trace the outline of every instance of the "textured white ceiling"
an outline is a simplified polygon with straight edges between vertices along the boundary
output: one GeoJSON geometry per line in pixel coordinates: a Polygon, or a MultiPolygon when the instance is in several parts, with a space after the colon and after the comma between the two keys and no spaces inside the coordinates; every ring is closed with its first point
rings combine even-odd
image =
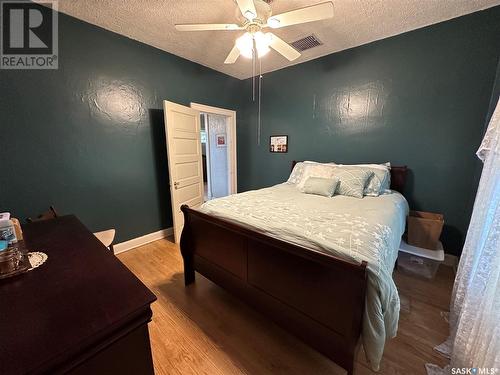
{"type": "MultiPolygon", "coordinates": [[[[251,61],[240,56],[235,64],[225,66],[223,62],[242,31],[218,31],[180,32],[175,30],[174,23],[235,23],[239,14],[234,0],[59,0],[59,10],[80,19],[230,75],[242,79],[251,77],[251,61]]],[[[405,32],[500,4],[500,0],[334,0],[334,18],[328,20],[315,22],[273,30],[276,34],[287,42],[291,42],[313,33],[325,44],[306,51],[297,60],[290,62],[273,50],[261,60],[264,73],[308,61],[335,52],[405,32]]],[[[274,0],[271,4],[273,15],[297,8],[322,2],[323,0],[274,0]]]]}

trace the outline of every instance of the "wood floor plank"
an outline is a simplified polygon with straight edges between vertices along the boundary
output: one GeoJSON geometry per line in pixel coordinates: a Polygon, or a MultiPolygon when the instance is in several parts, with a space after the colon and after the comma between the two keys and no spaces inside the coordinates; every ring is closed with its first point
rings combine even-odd
{"type": "MultiPolygon", "coordinates": [[[[167,240],[160,240],[118,255],[119,259],[155,293],[158,299],[153,305],[153,320],[150,325],[150,329],[153,357],[156,374],[295,374],[299,375],[333,374],[345,374],[344,370],[277,326],[265,317],[229,294],[207,279],[197,274],[196,283],[186,288],[183,283],[183,266],[178,246],[167,240]]],[[[400,318],[398,336],[387,343],[379,374],[395,375],[402,374],[425,374],[424,364],[429,361],[443,366],[447,362],[432,349],[444,340],[448,333],[448,327],[440,312],[448,309],[454,274],[449,267],[441,266],[435,280],[425,280],[395,272],[394,277],[403,300],[400,318]]],[[[361,347],[356,360],[355,372],[359,375],[375,374],[369,367],[361,347]]]]}

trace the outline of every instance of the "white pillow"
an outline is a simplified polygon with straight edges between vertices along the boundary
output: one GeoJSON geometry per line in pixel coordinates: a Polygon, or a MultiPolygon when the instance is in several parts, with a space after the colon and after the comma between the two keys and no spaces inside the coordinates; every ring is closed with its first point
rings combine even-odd
{"type": "Polygon", "coordinates": [[[304,171],[305,165],[303,162],[300,162],[296,163],[287,181],[289,183],[293,184],[297,184],[301,181],[304,171]]]}
{"type": "Polygon", "coordinates": [[[312,161],[306,161],[302,162],[297,162],[294,167],[287,181],[289,183],[295,184],[299,184],[302,180],[303,175],[305,170],[308,165],[327,165],[331,166],[336,164],[332,162],[328,163],[323,163],[312,161]]]}
{"type": "Polygon", "coordinates": [[[313,163],[305,163],[304,172],[300,180],[297,184],[297,188],[302,191],[306,180],[310,177],[318,177],[330,179],[334,177],[334,171],[336,166],[331,164],[313,163]]]}
{"type": "Polygon", "coordinates": [[[338,165],[334,162],[330,162],[324,163],[313,161],[304,161],[304,163],[317,164],[333,165],[338,165]]]}
{"type": "Polygon", "coordinates": [[[387,163],[375,164],[337,164],[338,166],[355,167],[369,167],[385,169],[391,169],[391,163],[389,162],[385,162],[387,163]]]}

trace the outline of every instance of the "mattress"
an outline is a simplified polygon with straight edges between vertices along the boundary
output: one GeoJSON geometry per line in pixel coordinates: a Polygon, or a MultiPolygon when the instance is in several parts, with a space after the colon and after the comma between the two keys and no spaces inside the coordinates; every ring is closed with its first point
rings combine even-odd
{"type": "Polygon", "coordinates": [[[250,191],[206,202],[200,207],[200,211],[216,217],[231,221],[258,232],[301,246],[329,253],[342,258],[356,262],[367,261],[368,281],[362,333],[362,340],[367,358],[374,370],[378,370],[386,340],[396,336],[399,316],[400,301],[392,275],[408,212],[408,205],[404,197],[395,191],[376,197],[355,198],[344,196],[324,197],[300,192],[294,184],[286,183],[267,188],[250,191]]]}

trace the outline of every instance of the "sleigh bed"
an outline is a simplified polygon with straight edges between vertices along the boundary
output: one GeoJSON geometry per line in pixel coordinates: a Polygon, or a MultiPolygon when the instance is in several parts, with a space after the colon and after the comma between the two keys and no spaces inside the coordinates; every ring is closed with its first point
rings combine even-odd
{"type": "MultiPolygon", "coordinates": [[[[184,214],[184,226],[180,242],[181,251],[184,262],[185,286],[195,282],[195,270],[271,318],[279,325],[323,354],[352,374],[356,349],[362,329],[368,278],[367,262],[344,259],[322,250],[298,245],[261,231],[255,230],[243,224],[192,209],[185,205],[181,208],[184,214]]],[[[391,190],[402,192],[405,184],[407,167],[391,167],[391,190]]]]}

